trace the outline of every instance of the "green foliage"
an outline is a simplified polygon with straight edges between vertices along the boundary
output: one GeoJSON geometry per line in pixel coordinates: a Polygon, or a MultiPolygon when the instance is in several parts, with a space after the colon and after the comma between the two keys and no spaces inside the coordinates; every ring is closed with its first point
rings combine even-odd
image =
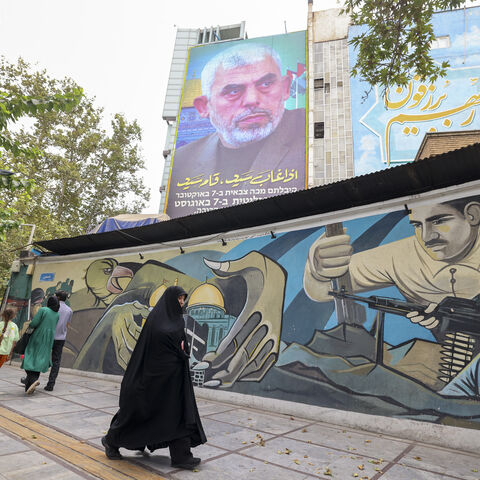
{"type": "MultiPolygon", "coordinates": [[[[149,193],[139,175],[144,165],[140,150],[141,130],[136,121],[129,122],[122,114],[116,114],[108,122],[101,108],[94,106],[94,98],[79,94],[83,91],[71,78],[53,79],[44,71],[34,71],[29,64],[20,59],[15,65],[0,57],[0,92],[5,100],[1,115],[6,115],[7,128],[0,131],[5,139],[3,157],[0,161],[0,167],[13,171],[36,185],[22,194],[14,190],[7,190],[2,199],[5,205],[16,210],[18,218],[23,218],[23,223],[36,224],[35,239],[57,238],[83,234],[106,217],[124,213],[139,213],[149,198],[149,193]],[[18,108],[28,110],[30,118],[20,120],[11,129],[7,123],[19,119],[18,108]],[[14,98],[21,99],[13,103],[14,98]],[[8,148],[10,144],[17,147],[8,148]]],[[[10,230],[0,253],[0,281],[8,276],[8,271],[16,249],[27,243],[29,229],[10,230]]]]}
{"type": "Polygon", "coordinates": [[[55,110],[58,111],[70,112],[79,102],[82,95],[82,89],[76,88],[72,91],[66,92],[63,94],[55,94],[50,96],[36,97],[10,93],[0,92],[0,147],[16,155],[24,154],[23,155],[32,157],[41,155],[41,151],[34,147],[26,148],[17,142],[10,139],[6,134],[9,123],[13,123],[23,116],[33,116],[39,113],[55,110]]]}
{"type": "Polygon", "coordinates": [[[430,54],[429,46],[435,38],[431,21],[434,12],[458,8],[465,3],[460,0],[344,0],[344,12],[350,15],[352,23],[358,25],[365,25],[367,30],[351,39],[351,43],[356,47],[358,55],[357,60],[352,70],[352,74],[369,83],[371,87],[378,86],[384,95],[388,88],[394,85],[406,85],[414,72],[426,81],[433,83],[440,77],[445,76],[449,63],[444,61],[440,65],[434,62],[430,54]]]}
{"type": "Polygon", "coordinates": [[[11,193],[14,192],[18,198],[29,199],[29,195],[33,191],[34,183],[32,180],[21,178],[17,178],[12,175],[0,175],[0,242],[6,241],[5,240],[7,232],[11,231],[12,229],[17,228],[23,223],[23,219],[18,217],[18,211],[13,207],[8,205],[3,199],[7,192],[11,193]]]}
{"type": "MultiPolygon", "coordinates": [[[[81,89],[74,89],[73,91],[62,94],[35,96],[30,96],[0,91],[0,150],[14,156],[22,155],[29,158],[39,157],[42,153],[36,146],[26,147],[8,135],[9,126],[25,116],[32,116],[41,112],[52,111],[71,111],[78,103],[82,95],[81,89]]],[[[29,199],[29,194],[33,191],[34,181],[30,179],[20,178],[7,174],[1,174],[0,179],[0,191],[10,193],[15,192],[17,197],[25,201],[29,199]]],[[[0,198],[0,241],[4,241],[8,232],[19,227],[24,220],[18,216],[18,212],[15,207],[5,202],[3,194],[0,198]]],[[[2,167],[5,159],[0,157],[2,167]]]]}

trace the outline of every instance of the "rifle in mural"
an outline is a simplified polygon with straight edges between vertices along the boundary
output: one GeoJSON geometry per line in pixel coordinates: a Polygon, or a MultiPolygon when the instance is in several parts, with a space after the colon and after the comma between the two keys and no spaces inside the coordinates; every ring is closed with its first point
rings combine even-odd
{"type": "MultiPolygon", "coordinates": [[[[445,382],[449,381],[470,362],[474,355],[480,348],[480,294],[472,299],[468,299],[448,296],[444,298],[430,314],[440,322],[439,331],[444,334],[442,357],[443,362],[440,366],[440,374],[438,378],[445,382]]],[[[383,363],[383,334],[384,314],[389,313],[404,316],[411,312],[422,314],[425,310],[425,306],[392,298],[377,296],[363,297],[347,293],[346,289],[331,291],[328,294],[337,299],[345,299],[365,303],[371,308],[381,312],[377,326],[377,363],[383,363]]]]}

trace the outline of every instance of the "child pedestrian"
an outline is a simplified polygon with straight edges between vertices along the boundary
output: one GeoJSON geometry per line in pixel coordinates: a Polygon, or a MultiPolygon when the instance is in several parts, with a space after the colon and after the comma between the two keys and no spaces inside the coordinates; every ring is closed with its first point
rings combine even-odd
{"type": "Polygon", "coordinates": [[[2,319],[0,322],[0,367],[8,360],[11,354],[13,348],[15,344],[19,339],[19,333],[17,325],[11,320],[15,317],[15,310],[8,308],[3,311],[1,315],[2,319]]]}

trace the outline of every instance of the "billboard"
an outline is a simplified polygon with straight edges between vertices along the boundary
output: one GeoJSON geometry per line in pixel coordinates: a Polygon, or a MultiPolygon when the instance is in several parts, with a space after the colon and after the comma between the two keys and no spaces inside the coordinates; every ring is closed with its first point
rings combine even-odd
{"type": "Polygon", "coordinates": [[[166,202],[166,213],[173,218],[236,205],[271,196],[288,193],[306,188],[306,87],[307,83],[306,54],[306,31],[195,47],[190,50],[185,76],[166,202]]]}
{"type": "MultiPolygon", "coordinates": [[[[355,175],[361,175],[397,164],[413,161],[426,133],[435,132],[459,132],[480,129],[480,118],[478,110],[480,103],[480,8],[476,7],[463,10],[441,12],[433,15],[432,22],[437,39],[431,51],[432,58],[439,63],[448,59],[450,65],[446,77],[440,78],[434,83],[424,81],[413,72],[407,87],[396,86],[388,90],[385,99],[381,94],[381,89],[375,88],[363,102],[362,98],[370,86],[357,77],[351,77],[352,114],[355,175]]],[[[349,39],[361,33],[365,27],[361,26],[354,26],[349,28],[349,39]]],[[[356,62],[356,52],[351,44],[349,51],[350,67],[356,62]]]]}

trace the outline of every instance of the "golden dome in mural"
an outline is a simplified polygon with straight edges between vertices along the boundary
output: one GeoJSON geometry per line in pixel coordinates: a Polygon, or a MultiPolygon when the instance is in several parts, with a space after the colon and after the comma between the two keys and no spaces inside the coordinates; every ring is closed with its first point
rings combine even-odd
{"type": "Polygon", "coordinates": [[[149,302],[150,307],[154,307],[158,301],[163,295],[167,287],[165,284],[163,284],[155,290],[150,297],[149,302]]]}
{"type": "Polygon", "coordinates": [[[188,301],[188,308],[197,305],[213,305],[225,310],[224,305],[224,300],[222,295],[220,291],[216,286],[206,283],[204,283],[195,289],[192,293],[188,301]]]}

